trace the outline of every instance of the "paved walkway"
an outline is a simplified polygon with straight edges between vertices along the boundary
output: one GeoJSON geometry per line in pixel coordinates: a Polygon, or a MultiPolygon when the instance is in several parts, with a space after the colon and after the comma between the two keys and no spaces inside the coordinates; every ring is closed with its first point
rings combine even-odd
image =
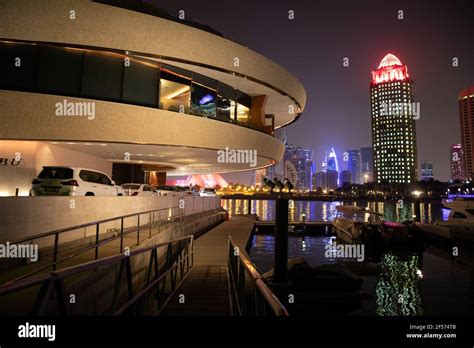
{"type": "Polygon", "coordinates": [[[194,266],[190,273],[162,311],[160,315],[230,315],[230,309],[228,293],[227,265],[228,237],[231,236],[236,245],[244,250],[250,237],[253,226],[256,220],[256,215],[240,215],[235,216],[199,237],[194,243],[194,266]],[[184,303],[180,303],[180,295],[184,295],[184,303]]]}

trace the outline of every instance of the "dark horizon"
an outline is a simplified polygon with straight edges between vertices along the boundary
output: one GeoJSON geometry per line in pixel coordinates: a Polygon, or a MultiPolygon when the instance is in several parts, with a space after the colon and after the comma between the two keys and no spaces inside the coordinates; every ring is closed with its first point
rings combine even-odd
{"type": "MultiPolygon", "coordinates": [[[[313,150],[313,159],[316,165],[316,172],[320,170],[325,150],[333,146],[339,156],[345,151],[372,145],[369,100],[369,87],[372,72],[387,53],[394,53],[407,68],[414,83],[415,100],[420,103],[421,114],[417,124],[418,170],[423,161],[433,161],[435,178],[444,181],[450,179],[450,145],[461,142],[457,96],[460,90],[474,84],[474,50],[472,46],[474,2],[466,0],[442,1],[393,1],[382,4],[378,1],[368,0],[358,2],[340,1],[314,1],[304,0],[291,3],[263,1],[259,2],[242,1],[230,11],[226,1],[210,0],[206,6],[191,1],[175,2],[168,0],[156,3],[176,17],[179,10],[184,10],[187,18],[210,26],[228,38],[236,41],[274,60],[300,79],[307,91],[307,104],[300,119],[284,129],[288,135],[289,143],[313,150]],[[288,10],[295,11],[295,20],[288,20],[288,10]],[[459,59],[459,67],[453,67],[451,61],[455,57],[459,59]],[[342,66],[344,57],[349,58],[349,67],[342,66]],[[397,19],[399,10],[403,11],[404,20],[397,19]]],[[[231,179],[245,181],[249,178],[250,173],[225,175],[231,179]]]]}

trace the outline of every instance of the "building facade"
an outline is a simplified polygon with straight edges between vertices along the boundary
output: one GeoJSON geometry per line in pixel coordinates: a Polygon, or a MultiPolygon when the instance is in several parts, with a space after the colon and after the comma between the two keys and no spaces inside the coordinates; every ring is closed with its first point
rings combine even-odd
{"type": "Polygon", "coordinates": [[[461,143],[463,152],[464,168],[464,174],[466,178],[472,179],[474,176],[474,114],[474,86],[470,86],[460,91],[458,95],[459,113],[461,133],[461,143]]]}
{"type": "Polygon", "coordinates": [[[361,171],[361,184],[374,181],[373,180],[373,152],[372,147],[364,147],[360,149],[361,171]]]}
{"type": "MultiPolygon", "coordinates": [[[[74,3],[74,16],[70,16],[71,3],[59,0],[45,2],[3,2],[0,14],[1,29],[0,50],[0,120],[4,126],[0,130],[0,157],[11,158],[18,152],[28,161],[21,162],[30,169],[24,180],[26,187],[43,165],[77,166],[100,170],[112,175],[117,172],[123,180],[131,180],[130,172],[138,173],[136,179],[202,174],[255,170],[276,164],[283,156],[284,144],[274,136],[274,131],[295,121],[301,113],[306,101],[305,89],[296,78],[278,64],[246,47],[225,38],[220,34],[200,24],[171,17],[150,5],[138,7],[128,0],[78,1],[74,3]],[[239,160],[219,156],[220,151],[239,151],[254,150],[255,161],[239,160]]],[[[18,183],[7,183],[2,179],[11,177],[14,169],[0,168],[1,185],[0,192],[10,192],[18,183]]]]}
{"type": "Polygon", "coordinates": [[[423,161],[421,165],[421,180],[425,180],[423,181],[429,180],[433,180],[434,178],[433,163],[429,161],[423,161]]]}
{"type": "Polygon", "coordinates": [[[285,149],[284,159],[285,163],[289,163],[285,167],[285,172],[284,174],[285,178],[289,178],[290,174],[289,172],[294,170],[296,173],[296,178],[294,179],[294,183],[295,189],[302,190],[312,190],[312,177],[314,172],[313,167],[312,154],[312,150],[304,149],[300,147],[296,147],[291,144],[286,144],[285,149]]]}
{"type": "Polygon", "coordinates": [[[338,187],[338,172],[330,170],[326,171],[323,171],[315,173],[314,176],[315,179],[313,185],[315,185],[316,186],[312,189],[320,188],[327,192],[336,190],[338,187]]]}
{"type": "Polygon", "coordinates": [[[361,161],[360,150],[348,150],[347,153],[347,169],[350,173],[350,182],[353,183],[360,184],[361,182],[361,161]]]}
{"type": "Polygon", "coordinates": [[[419,116],[419,106],[414,102],[413,83],[408,74],[407,66],[403,65],[397,57],[388,53],[379,64],[378,69],[372,72],[372,81],[370,85],[371,114],[372,118],[372,136],[374,163],[374,180],[378,183],[384,182],[395,183],[410,183],[417,180],[417,155],[415,119],[419,116]]]}
{"type": "Polygon", "coordinates": [[[352,172],[348,170],[344,170],[339,173],[339,183],[341,187],[345,184],[349,184],[354,182],[354,180],[352,178],[352,172]]]}
{"type": "Polygon", "coordinates": [[[463,180],[465,179],[464,170],[464,158],[461,144],[452,144],[450,150],[451,175],[451,180],[463,180]]]}

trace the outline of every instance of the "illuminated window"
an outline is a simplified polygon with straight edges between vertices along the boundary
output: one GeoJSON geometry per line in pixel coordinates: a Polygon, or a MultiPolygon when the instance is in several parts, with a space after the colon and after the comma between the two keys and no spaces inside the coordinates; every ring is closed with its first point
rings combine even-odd
{"type": "Polygon", "coordinates": [[[237,119],[238,121],[243,123],[247,123],[250,117],[250,109],[247,107],[239,103],[237,105],[237,119]]]}
{"type": "Polygon", "coordinates": [[[190,108],[191,84],[191,80],[187,77],[166,69],[162,69],[160,83],[160,99],[159,108],[170,111],[189,113],[190,108]]]}

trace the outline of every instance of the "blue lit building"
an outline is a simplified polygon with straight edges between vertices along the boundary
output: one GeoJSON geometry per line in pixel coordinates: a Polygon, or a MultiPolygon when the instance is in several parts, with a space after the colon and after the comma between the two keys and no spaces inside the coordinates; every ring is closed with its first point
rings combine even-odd
{"type": "MultiPolygon", "coordinates": [[[[323,172],[327,172],[329,171],[339,173],[339,166],[336,153],[333,147],[332,146],[329,153],[330,154],[326,153],[324,161],[322,165],[323,171],[323,172]]],[[[339,177],[337,180],[337,184],[339,185],[339,177]]]]}

